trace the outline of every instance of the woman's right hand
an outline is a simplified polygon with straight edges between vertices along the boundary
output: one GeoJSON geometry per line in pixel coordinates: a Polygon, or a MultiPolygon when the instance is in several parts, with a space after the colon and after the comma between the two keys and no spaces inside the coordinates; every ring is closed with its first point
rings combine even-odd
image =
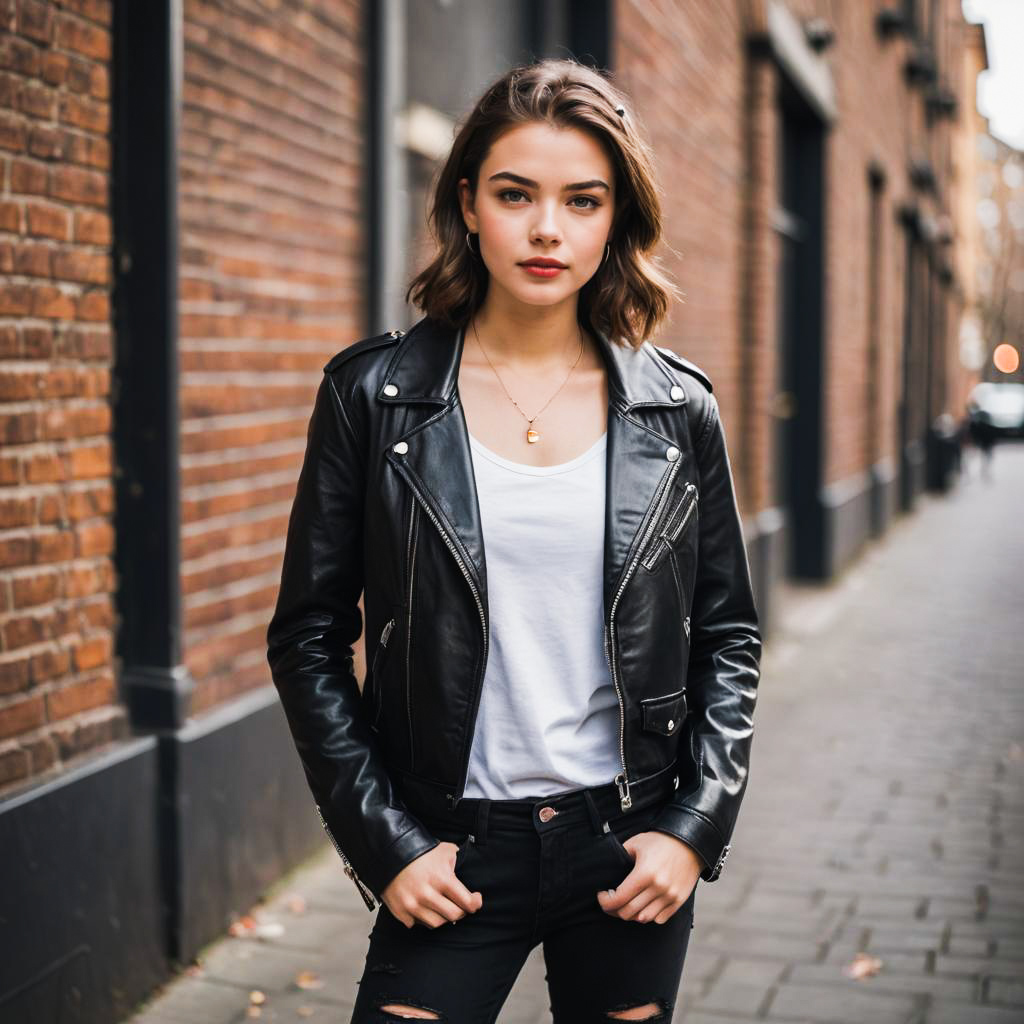
{"type": "Polygon", "coordinates": [[[458,920],[468,913],[475,913],[482,905],[482,893],[470,892],[455,874],[454,868],[459,848],[455,843],[441,841],[438,845],[407,864],[381,892],[381,898],[391,913],[409,929],[418,921],[432,928],[458,920]]]}

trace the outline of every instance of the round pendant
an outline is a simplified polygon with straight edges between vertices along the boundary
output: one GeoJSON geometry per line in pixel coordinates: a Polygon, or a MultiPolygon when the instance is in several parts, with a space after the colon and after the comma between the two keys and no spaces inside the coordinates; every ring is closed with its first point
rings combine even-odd
{"type": "Polygon", "coordinates": [[[527,430],[527,435],[526,435],[528,443],[535,443],[539,441],[541,436],[539,432],[531,428],[527,430]]]}

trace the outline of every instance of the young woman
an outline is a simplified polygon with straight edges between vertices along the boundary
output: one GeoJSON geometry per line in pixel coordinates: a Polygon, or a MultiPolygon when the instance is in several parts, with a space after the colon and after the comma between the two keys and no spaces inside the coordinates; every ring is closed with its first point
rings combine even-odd
{"type": "Polygon", "coordinates": [[[662,230],[649,153],[628,103],[606,76],[568,60],[546,60],[505,74],[486,91],[462,126],[437,182],[431,215],[439,253],[409,289],[425,316],[407,333],[398,330],[351,344],[327,364],[311,416],[305,458],[289,525],[280,594],[268,635],[268,659],[322,821],[375,920],[352,1020],[494,1021],[531,949],[542,943],[554,1021],[671,1019],[691,929],[697,880],[715,881],[722,869],[747,779],[761,642],[719,408],[709,380],[695,365],[648,340],[666,314],[672,290],[652,254],[662,230]],[[362,630],[362,594],[369,666],[361,692],[353,673],[353,646],[362,630]]]}

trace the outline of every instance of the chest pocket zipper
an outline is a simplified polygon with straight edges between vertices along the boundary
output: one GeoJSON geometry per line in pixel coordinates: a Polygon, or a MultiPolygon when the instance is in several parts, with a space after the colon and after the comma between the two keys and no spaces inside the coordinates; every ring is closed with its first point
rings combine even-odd
{"type": "Polygon", "coordinates": [[[396,620],[392,618],[384,625],[373,659],[370,675],[372,682],[374,694],[375,708],[372,726],[374,732],[378,731],[383,702],[381,681],[379,677],[379,672],[382,662],[382,657],[387,648],[388,640],[395,625],[396,620]]]}
{"type": "Polygon", "coordinates": [[[649,572],[655,572],[665,556],[677,543],[691,521],[696,510],[698,497],[696,485],[691,482],[687,484],[683,495],[668,512],[662,525],[657,529],[640,561],[642,566],[649,572]]]}

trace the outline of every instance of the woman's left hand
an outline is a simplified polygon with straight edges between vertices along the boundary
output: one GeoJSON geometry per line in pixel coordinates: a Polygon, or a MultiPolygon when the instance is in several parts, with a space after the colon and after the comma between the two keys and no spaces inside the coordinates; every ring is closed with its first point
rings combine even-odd
{"type": "Polygon", "coordinates": [[[622,845],[634,858],[636,865],[615,890],[600,890],[597,896],[599,904],[605,912],[623,919],[664,924],[690,896],[704,866],[704,862],[692,847],[674,836],[658,831],[641,832],[624,841],[622,845]]]}

